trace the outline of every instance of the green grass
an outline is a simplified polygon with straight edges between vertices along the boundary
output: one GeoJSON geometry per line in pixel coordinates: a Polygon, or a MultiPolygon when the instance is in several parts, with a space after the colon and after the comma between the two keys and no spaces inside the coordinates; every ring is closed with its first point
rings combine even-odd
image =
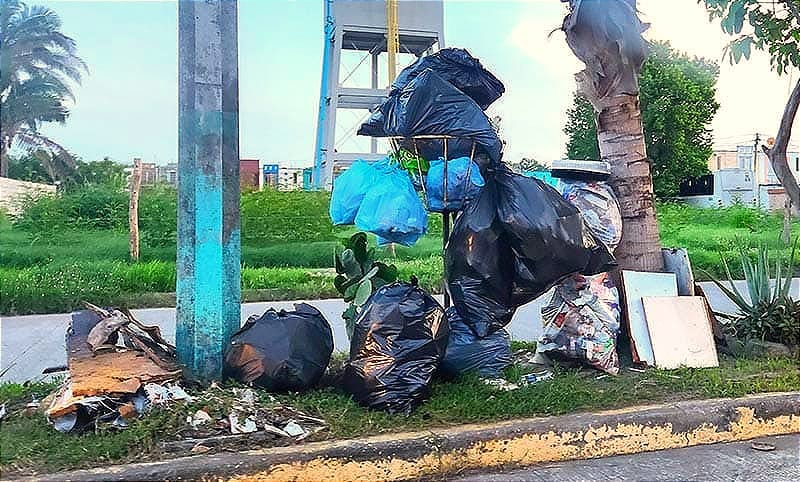
{"type": "MultiPolygon", "coordinates": [[[[175,269],[175,244],[160,246],[142,245],[140,263],[129,262],[127,234],[119,229],[74,229],[67,226],[62,229],[30,229],[45,222],[47,209],[40,213],[26,224],[15,226],[4,216],[0,216],[0,313],[8,315],[68,311],[81,306],[83,300],[99,304],[139,308],[174,304],[175,269]]],[[[284,224],[290,222],[286,210],[296,210],[304,200],[309,202],[315,217],[327,217],[326,198],[323,194],[307,200],[301,193],[270,208],[277,193],[263,195],[249,194],[245,203],[250,221],[242,226],[260,226],[254,232],[245,235],[242,248],[244,298],[249,301],[262,301],[336,296],[331,273],[318,271],[333,268],[333,253],[344,239],[354,232],[354,228],[333,228],[326,220],[297,218],[299,234],[291,234],[284,224]],[[262,227],[268,220],[261,210],[274,214],[281,227],[271,234],[262,227]],[[307,235],[309,240],[297,240],[300,235],[307,235]]],[[[717,277],[723,276],[720,252],[733,261],[738,246],[754,246],[763,242],[776,253],[788,255],[789,250],[779,240],[782,223],[781,215],[769,214],[739,206],[724,209],[706,210],[671,203],[658,205],[662,245],[688,248],[697,279],[707,280],[706,271],[717,277]]],[[[441,220],[439,216],[430,216],[430,233],[411,248],[397,247],[394,258],[386,248],[378,248],[378,258],[399,265],[401,280],[416,275],[425,287],[437,292],[441,290],[442,267],[441,254],[441,220]]],[[[793,224],[793,234],[800,237],[800,221],[793,224]]],[[[741,276],[741,268],[733,263],[734,276],[741,276]]]]}
{"type": "MultiPolygon", "coordinates": [[[[651,370],[641,373],[624,370],[620,376],[596,379],[597,372],[590,370],[558,370],[554,379],[510,392],[496,391],[471,376],[451,382],[438,381],[433,385],[431,399],[410,416],[392,415],[363,409],[338,388],[331,386],[299,395],[276,395],[277,401],[326,419],[331,428],[322,438],[353,438],[376,434],[452,426],[469,423],[497,421],[523,417],[558,415],[572,412],[615,408],[647,403],[681,400],[741,396],[758,393],[800,390],[800,369],[797,360],[786,358],[754,360],[722,357],[720,368],[709,369],[651,370]]],[[[129,429],[118,433],[104,430],[83,435],[61,434],[49,427],[41,414],[21,415],[18,410],[33,396],[40,398],[52,389],[53,385],[2,385],[0,389],[0,400],[9,404],[11,416],[4,420],[0,434],[0,469],[7,474],[59,470],[110,463],[158,458],[157,442],[171,439],[176,430],[184,425],[185,415],[200,407],[180,406],[170,411],[156,411],[133,423],[129,429]]]]}

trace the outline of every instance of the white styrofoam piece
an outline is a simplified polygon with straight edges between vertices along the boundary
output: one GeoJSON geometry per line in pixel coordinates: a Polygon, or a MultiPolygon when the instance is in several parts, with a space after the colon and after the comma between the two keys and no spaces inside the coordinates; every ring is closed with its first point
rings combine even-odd
{"type": "Polygon", "coordinates": [[[664,369],[673,369],[681,367],[692,367],[696,368],[715,367],[719,364],[707,309],[703,297],[643,297],[642,301],[655,359],[655,366],[664,369]]]}
{"type": "Polygon", "coordinates": [[[642,302],[642,296],[678,296],[676,275],[672,273],[653,273],[630,271],[622,271],[622,277],[630,329],[630,336],[632,343],[632,349],[638,361],[645,363],[650,366],[655,366],[655,360],[642,302]]]}

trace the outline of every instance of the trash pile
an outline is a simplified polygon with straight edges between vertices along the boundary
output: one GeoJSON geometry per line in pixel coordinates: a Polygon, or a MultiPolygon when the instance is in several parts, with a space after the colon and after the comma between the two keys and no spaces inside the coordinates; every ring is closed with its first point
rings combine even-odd
{"type": "MultiPolygon", "coordinates": [[[[578,360],[610,374],[617,374],[619,370],[619,360],[616,347],[620,324],[620,304],[618,291],[608,272],[601,272],[593,276],[577,273],[563,280],[556,288],[549,303],[542,309],[543,333],[537,346],[537,353],[578,360]]],[[[555,175],[561,177],[559,187],[564,199],[577,208],[589,230],[612,253],[622,238],[622,217],[619,205],[613,192],[604,179],[610,175],[607,168],[581,170],[577,164],[570,169],[560,169],[561,165],[557,162],[554,166],[555,175]]]]}
{"type": "Polygon", "coordinates": [[[128,312],[103,309],[89,304],[89,310],[74,314],[66,342],[70,377],[62,384],[45,413],[56,429],[62,432],[81,432],[105,424],[118,428],[125,428],[130,420],[145,412],[150,405],[177,399],[187,399],[188,395],[176,382],[181,378],[181,371],[176,359],[175,347],[162,338],[159,327],[142,325],[128,312]]]}

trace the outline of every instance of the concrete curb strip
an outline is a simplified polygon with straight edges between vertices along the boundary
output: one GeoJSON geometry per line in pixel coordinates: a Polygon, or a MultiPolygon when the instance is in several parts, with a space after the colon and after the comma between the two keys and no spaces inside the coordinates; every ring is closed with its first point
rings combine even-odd
{"type": "Polygon", "coordinates": [[[765,436],[800,433],[800,391],[737,398],[679,402],[670,404],[632,407],[620,410],[508,421],[484,425],[468,425],[420,432],[378,436],[361,439],[314,443],[299,446],[194,456],[156,462],[114,466],[37,476],[36,480],[66,481],[71,480],[97,481],[188,480],[238,477],[242,480],[404,480],[426,476],[443,475],[468,470],[610,456],[706,444],[745,440],[765,436]]]}

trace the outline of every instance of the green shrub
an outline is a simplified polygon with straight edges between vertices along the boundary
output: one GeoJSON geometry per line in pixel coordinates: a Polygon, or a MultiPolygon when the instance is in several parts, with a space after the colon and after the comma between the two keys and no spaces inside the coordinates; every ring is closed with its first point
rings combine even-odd
{"type": "Polygon", "coordinates": [[[145,246],[160,247],[176,246],[177,218],[177,191],[173,187],[165,185],[144,188],[140,194],[139,209],[139,217],[140,239],[145,246]]]}
{"type": "Polygon", "coordinates": [[[55,231],[69,229],[118,229],[126,227],[128,222],[128,194],[118,186],[108,185],[90,185],[64,193],[36,197],[24,201],[22,214],[16,221],[16,226],[33,233],[51,233],[55,231]]]}
{"type": "Polygon", "coordinates": [[[334,232],[328,213],[330,194],[326,192],[313,192],[299,191],[281,192],[274,189],[243,194],[241,202],[241,229],[243,241],[248,242],[326,241],[335,239],[334,232]]]}

